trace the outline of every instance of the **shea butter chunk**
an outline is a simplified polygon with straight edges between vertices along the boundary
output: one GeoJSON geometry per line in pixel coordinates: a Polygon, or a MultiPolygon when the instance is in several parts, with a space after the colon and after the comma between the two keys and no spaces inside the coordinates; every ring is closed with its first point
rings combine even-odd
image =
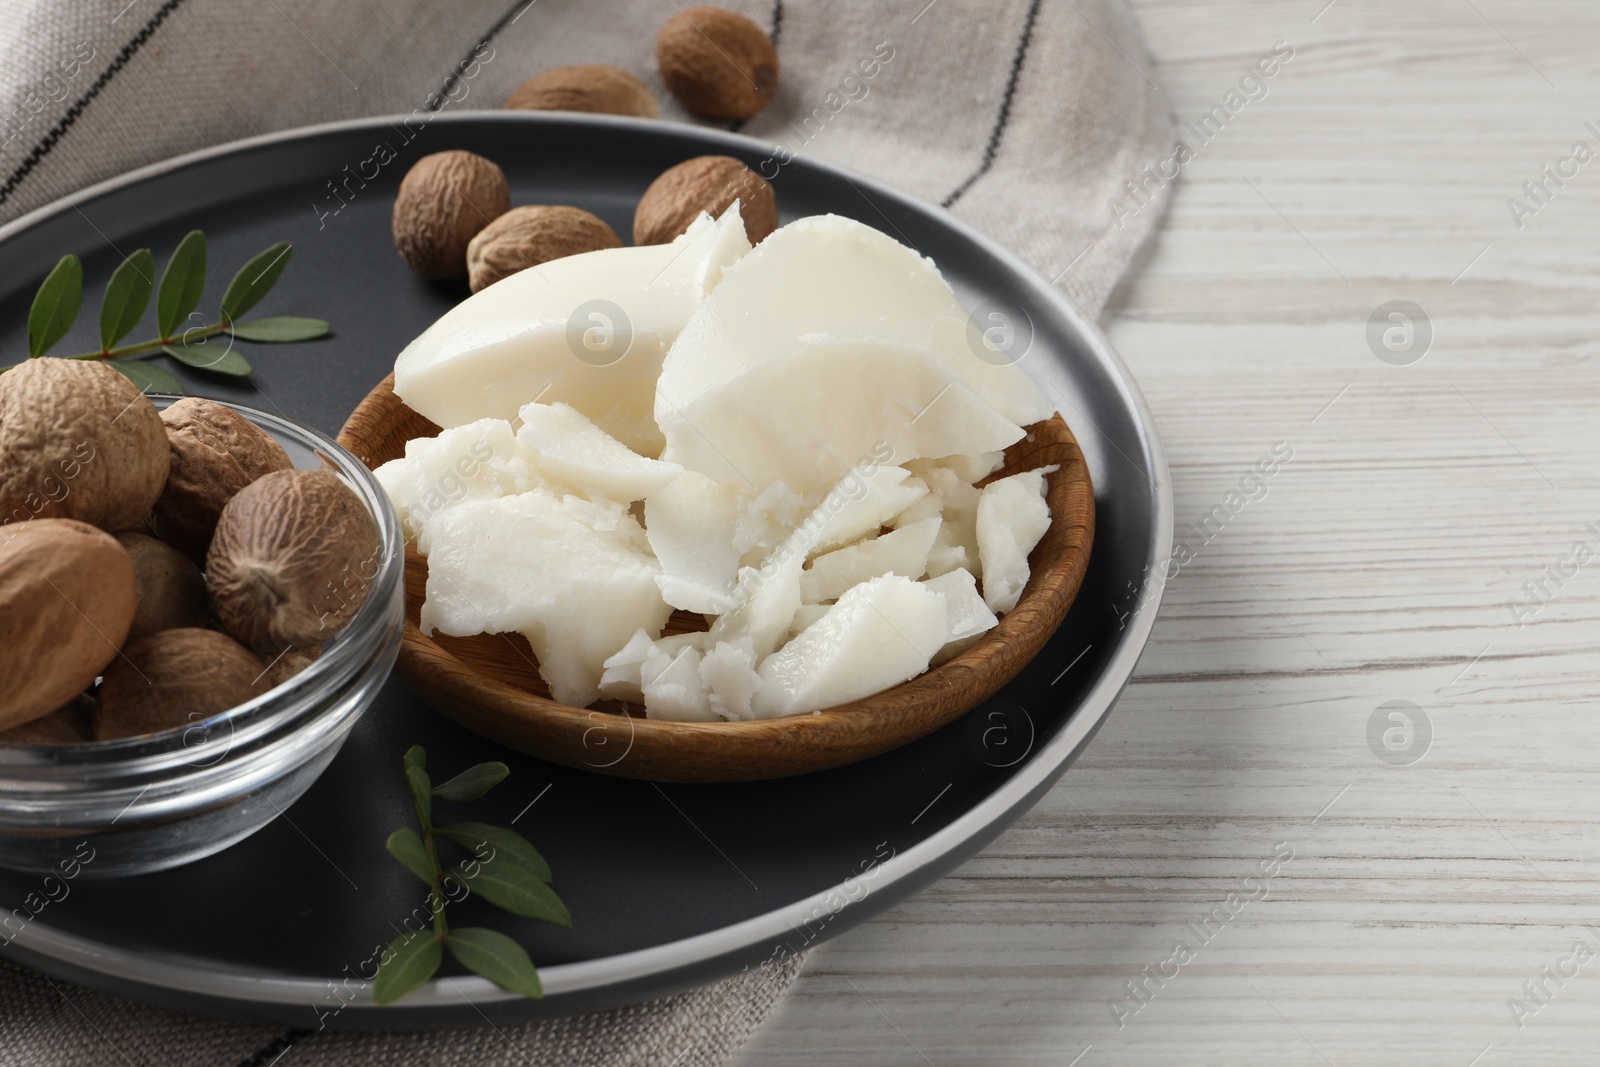
{"type": "Polygon", "coordinates": [[[508,632],[523,632],[536,654],[540,672],[558,701],[581,708],[597,698],[605,661],[623,647],[639,628],[658,635],[670,612],[655,582],[659,570],[637,521],[622,504],[538,490],[498,499],[469,501],[446,510],[429,520],[417,546],[428,559],[429,573],[420,621],[424,635],[437,630],[456,636],[508,632]]]}
{"type": "Polygon", "coordinates": [[[763,661],[758,671],[762,684],[753,701],[753,714],[763,719],[834,706],[874,694],[922,673],[948,638],[947,612],[943,596],[905,577],[887,576],[868,581],[849,590],[824,616],[763,661]]]}
{"type": "Polygon", "coordinates": [[[983,489],[977,505],[975,527],[982,567],[984,601],[998,615],[1015,608],[1029,577],[1028,556],[1048,529],[1051,518],[1046,498],[1045,475],[1059,469],[1054,465],[996,480],[983,489]]]}

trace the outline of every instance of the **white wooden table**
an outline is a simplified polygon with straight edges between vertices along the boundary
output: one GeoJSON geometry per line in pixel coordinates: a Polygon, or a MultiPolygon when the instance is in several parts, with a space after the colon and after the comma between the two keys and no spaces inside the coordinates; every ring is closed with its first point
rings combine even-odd
{"type": "Polygon", "coordinates": [[[1600,153],[1600,11],[1591,0],[1293,0],[1140,0],[1136,5],[1177,116],[1192,120],[1222,101],[1250,62],[1286,40],[1295,57],[1186,167],[1163,232],[1104,320],[1151,402],[1172,464],[1179,523],[1198,521],[1279,441],[1294,456],[1172,582],[1140,670],[1099,738],[1044,802],[949,879],[817,951],[794,992],[737,1064],[1436,1064],[1442,1067],[1595,1063],[1600,1024],[1600,730],[1595,697],[1600,633],[1600,159],[1588,162],[1537,206],[1521,190],[1583,141],[1600,153]],[[1369,315],[1396,298],[1421,306],[1434,335],[1424,358],[1403,366],[1379,360],[1366,338],[1369,315]],[[1432,743],[1380,710],[1407,700],[1431,726],[1432,743]],[[1272,876],[1247,882],[1262,862],[1293,849],[1272,876]],[[1540,207],[1516,224],[1507,198],[1540,207]]]}

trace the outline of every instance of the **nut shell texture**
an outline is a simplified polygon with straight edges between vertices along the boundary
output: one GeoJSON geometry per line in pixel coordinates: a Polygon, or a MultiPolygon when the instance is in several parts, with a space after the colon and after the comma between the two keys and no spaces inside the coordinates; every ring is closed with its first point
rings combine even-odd
{"type": "Polygon", "coordinates": [[[113,536],[80,521],[61,519],[40,519],[0,527],[0,681],[0,731],[51,713],[90,686],[117,654],[136,613],[135,569],[126,551],[113,536]]]}
{"type": "Polygon", "coordinates": [[[721,120],[749,119],[767,106],[777,89],[779,68],[776,52],[764,31],[748,18],[733,12],[710,6],[694,6],[681,11],[665,24],[656,41],[656,55],[663,82],[685,109],[700,117],[721,120]]]}
{"type": "Polygon", "coordinates": [[[29,360],[0,374],[0,522],[16,523],[32,518],[74,518],[113,532],[135,526],[146,516],[165,484],[169,463],[164,430],[157,409],[125,376],[100,362],[42,358],[29,360]]]}
{"type": "Polygon", "coordinates": [[[364,601],[379,562],[380,543],[377,525],[355,492],[337,475],[325,470],[292,470],[270,473],[239,492],[222,512],[208,556],[206,571],[214,611],[228,633],[270,660],[286,648],[302,648],[332,639],[345,627],[364,601]]]}
{"type": "Polygon", "coordinates": [[[224,634],[204,629],[172,629],[153,634],[130,644],[104,677],[93,719],[94,738],[101,740],[148,734],[176,727],[186,727],[248,701],[266,691],[261,660],[224,634]]]}
{"type": "Polygon", "coordinates": [[[41,717],[4,731],[0,731],[0,744],[48,744],[81,743],[93,740],[92,717],[95,701],[85,694],[80,694],[62,707],[41,717]]]}
{"type": "Polygon", "coordinates": [[[116,537],[127,551],[134,566],[137,586],[137,609],[126,640],[134,641],[161,630],[183,628],[200,628],[207,625],[210,610],[205,580],[197,565],[183,554],[164,542],[138,532],[125,532],[116,537]]]}
{"type": "Polygon", "coordinates": [[[403,178],[393,209],[392,230],[396,248],[410,268],[425,279],[461,278],[467,275],[465,254],[472,237],[510,206],[509,187],[501,169],[486,158],[464,151],[452,150],[422,157],[403,178]]]}
{"type": "Polygon", "coordinates": [[[184,398],[160,413],[170,450],[170,466],[165,486],[153,509],[153,523],[157,536],[198,563],[203,563],[220,513],[230,499],[245,486],[272,471],[291,469],[293,465],[285,450],[272,436],[229,407],[199,398],[184,398]]]}
{"type": "Polygon", "coordinates": [[[629,72],[611,66],[580,65],[557,68],[543,72],[529,79],[512,92],[504,104],[504,108],[518,110],[556,110],[656,118],[659,113],[658,103],[643,82],[629,72]]]}
{"type": "Polygon", "coordinates": [[[263,682],[267,688],[272,689],[287,682],[312,665],[320,656],[321,649],[317,646],[311,646],[306,648],[289,650],[270,663],[263,682]]]}
{"type": "Polygon", "coordinates": [[[638,204],[633,223],[634,243],[639,245],[668,243],[683,233],[702,212],[719,218],[737,199],[748,238],[755,245],[777,228],[778,216],[774,191],[768,182],[737,159],[725,156],[702,156],[685,161],[662,173],[648,188],[638,204]]]}
{"type": "Polygon", "coordinates": [[[468,248],[467,259],[471,290],[476,292],[510,275],[550,260],[600,249],[622,247],[622,242],[610,226],[596,216],[575,207],[562,206],[528,205],[512,209],[496,219],[473,239],[468,248]]]}

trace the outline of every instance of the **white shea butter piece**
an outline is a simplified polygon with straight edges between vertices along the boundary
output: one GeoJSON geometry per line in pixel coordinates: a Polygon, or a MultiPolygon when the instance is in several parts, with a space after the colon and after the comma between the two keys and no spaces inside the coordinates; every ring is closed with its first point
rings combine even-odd
{"type": "Polygon", "coordinates": [[[849,590],[826,614],[759,665],[761,686],[753,701],[753,712],[757,718],[770,718],[830,707],[877,693],[922,673],[947,639],[947,612],[942,595],[906,578],[891,576],[873,579],[849,590]]]}
{"type": "MultiPolygon", "coordinates": [[[[780,480],[763,488],[744,504],[739,513],[733,543],[745,563],[758,563],[792,531],[803,516],[811,510],[805,499],[780,480]]],[[[748,490],[740,489],[741,499],[749,496],[748,490]]]]}
{"type": "Polygon", "coordinates": [[[965,569],[978,577],[982,577],[982,565],[978,549],[976,518],[980,491],[963,480],[959,474],[942,460],[934,463],[914,461],[907,465],[926,481],[933,496],[939,501],[939,513],[944,521],[938,533],[928,561],[927,574],[932,578],[956,569],[965,569]]]}
{"type": "Polygon", "coordinates": [[[982,568],[984,600],[996,614],[1003,614],[1015,608],[1029,577],[1028,556],[1048,529],[1051,518],[1046,496],[1045,475],[1059,469],[1055,464],[992,482],[981,491],[976,510],[975,527],[982,568]]]}
{"type": "Polygon", "coordinates": [[[821,619],[831,608],[832,604],[810,604],[802,603],[791,620],[790,629],[791,636],[796,635],[821,619]]]}
{"type": "Polygon", "coordinates": [[[957,481],[970,485],[997,471],[1004,465],[1005,459],[1003,450],[973,455],[957,455],[918,461],[910,466],[925,472],[940,469],[950,471],[957,481]]]}
{"type": "Polygon", "coordinates": [[[904,468],[890,466],[854,467],[822,497],[822,501],[800,526],[797,541],[808,555],[853,542],[878,529],[928,493],[926,485],[910,476],[904,468]]]}
{"type": "Polygon", "coordinates": [[[536,490],[512,496],[463,502],[430,518],[417,543],[430,569],[419,623],[425,635],[437,630],[455,636],[516,631],[525,634],[537,656],[540,672],[557,700],[581,708],[597,698],[604,664],[639,628],[658,635],[670,612],[654,581],[659,570],[638,523],[622,504],[536,490]]]}
{"type": "Polygon", "coordinates": [[[997,625],[998,620],[985,603],[978,591],[974,577],[964,569],[957,569],[922,583],[926,589],[942,594],[945,599],[950,642],[956,642],[982,634],[997,625]]]}
{"type": "Polygon", "coordinates": [[[921,579],[926,569],[929,555],[942,520],[934,517],[895,530],[882,536],[858,542],[817,557],[801,577],[801,594],[803,602],[812,603],[836,599],[850,588],[872,578],[892,573],[913,579],[921,579]]]}
{"type": "MultiPolygon", "coordinates": [[[[929,519],[941,517],[943,502],[942,498],[936,494],[928,492],[913,504],[891,518],[888,524],[897,529],[929,519]]],[[[920,487],[926,490],[928,485],[922,478],[910,477],[903,483],[909,487],[920,487]]]]}
{"type": "Polygon", "coordinates": [[[735,487],[718,484],[696,472],[684,471],[674,480],[645,497],[645,523],[648,540],[663,569],[658,581],[664,600],[677,609],[717,615],[736,606],[732,594],[742,554],[735,544],[735,530],[741,513],[740,496],[735,487]]]}
{"type": "Polygon", "coordinates": [[[672,659],[686,649],[700,655],[706,634],[701,631],[653,639],[648,631],[642,629],[637,631],[619,651],[604,661],[600,685],[601,696],[636,704],[644,704],[643,682],[646,662],[655,655],[656,672],[650,676],[658,682],[657,676],[672,659]]]}
{"type": "MultiPolygon", "coordinates": [[[[972,321],[932,261],[872,227],[834,214],[801,218],[779,229],[726,271],[724,282],[692,316],[662,371],[661,394],[680,409],[756,369],[762,362],[787,356],[786,343],[812,335],[860,338],[929,346],[932,355],[955,379],[1008,420],[1022,426],[1051,416],[1049,400],[1016,364],[1018,358],[985,342],[985,335],[1004,341],[1022,327],[1000,312],[972,321]]],[[[665,428],[668,412],[658,405],[657,418],[665,428]]],[[[841,381],[828,384],[838,392],[845,388],[841,381]]]]}
{"type": "Polygon", "coordinates": [[[756,658],[752,640],[745,638],[732,642],[718,642],[703,657],[699,667],[701,679],[708,691],[710,708],[725,720],[739,721],[753,718],[752,700],[762,684],[756,669],[756,658]]]}
{"type": "Polygon", "coordinates": [[[707,689],[700,676],[702,654],[698,648],[686,645],[671,654],[657,648],[652,650],[641,668],[642,688],[647,718],[677,721],[718,721],[720,717],[712,710],[707,689]]]}
{"type": "Polygon", "coordinates": [[[641,629],[636,631],[622,648],[603,662],[603,671],[599,684],[600,694],[609,699],[642,704],[641,675],[642,667],[655,643],[648,631],[641,629]]]}
{"type": "Polygon", "coordinates": [[[656,381],[666,352],[696,308],[721,279],[723,269],[750,249],[738,211],[732,208],[715,222],[704,216],[672,244],[606,249],[552,260],[510,276],[459,303],[414,340],[396,359],[394,389],[410,408],[446,428],[488,417],[512,420],[523,405],[535,401],[569,404],[642,456],[656,456],[664,442],[653,418],[656,381]]]}
{"type": "MultiPolygon", "coordinates": [[[[782,353],[688,401],[671,400],[657,406],[657,418],[667,441],[660,458],[754,492],[778,480],[803,496],[824,491],[846,472],[885,452],[895,464],[919,457],[977,453],[1002,449],[1023,437],[1023,430],[978,398],[922,346],[869,339],[816,336],[799,340],[782,353]]],[[[687,347],[681,338],[672,358],[687,347]]],[[[671,397],[664,382],[659,396],[671,397]]]]}
{"type": "Polygon", "coordinates": [[[856,540],[879,526],[918,497],[926,493],[926,488],[904,488],[909,473],[897,466],[852,470],[823,496],[822,502],[780,543],[759,567],[741,567],[733,595],[736,606],[716,619],[710,630],[711,642],[751,639],[757,657],[768,657],[783,640],[801,603],[801,574],[806,559],[816,551],[856,540]]]}
{"type": "Polygon", "coordinates": [[[540,468],[547,474],[577,486],[592,497],[599,494],[624,503],[641,499],[673,482],[683,468],[640,456],[604,431],[569,404],[532,403],[520,408],[517,438],[537,456],[540,468]]]}
{"type": "Polygon", "coordinates": [[[518,440],[509,423],[498,419],[485,419],[444,431],[434,438],[415,438],[406,443],[404,457],[381,465],[374,472],[400,516],[408,537],[415,539],[429,517],[461,502],[512,495],[551,485],[552,481],[538,467],[535,456],[518,440]]]}

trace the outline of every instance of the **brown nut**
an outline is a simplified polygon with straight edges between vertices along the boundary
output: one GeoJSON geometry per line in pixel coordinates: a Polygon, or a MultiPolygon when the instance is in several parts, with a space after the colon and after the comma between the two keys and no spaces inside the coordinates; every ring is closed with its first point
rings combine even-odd
{"type": "Polygon", "coordinates": [[[92,685],[125,640],[136,609],[136,578],[129,555],[114,537],[82,522],[65,519],[42,519],[0,527],[0,681],[0,731],[46,715],[92,685]]]}
{"type": "Polygon", "coordinates": [[[470,240],[491,220],[504,213],[510,206],[509,188],[502,170],[489,160],[469,152],[456,150],[423,156],[404,177],[395,202],[392,217],[392,232],[398,252],[414,272],[427,279],[461,278],[467,274],[465,254],[470,240]]]}
{"type": "Polygon", "coordinates": [[[96,702],[86,694],[79,694],[63,706],[41,717],[0,732],[0,744],[54,744],[88,742],[94,740],[91,717],[96,702]]]}
{"type": "Polygon", "coordinates": [[[137,582],[137,609],[126,640],[135,641],[153,633],[168,629],[205,627],[209,619],[209,605],[205,580],[198,567],[188,557],[162,541],[139,533],[127,532],[116,537],[127,551],[133,564],[137,582]]]}
{"type": "Polygon", "coordinates": [[[767,106],[777,89],[779,64],[773,44],[759,26],[742,15],[712,6],[695,6],[681,11],[665,24],[656,40],[656,55],[663,82],[687,111],[707,119],[736,120],[749,119],[767,106]]]}
{"type": "Polygon", "coordinates": [[[574,65],[547,70],[529,79],[511,93],[504,105],[505,109],[570,111],[654,118],[659,114],[657,102],[643,82],[629,72],[614,67],[595,65],[574,65]]]}
{"type": "Polygon", "coordinates": [[[107,673],[101,687],[93,718],[94,737],[101,740],[147,734],[190,725],[242,704],[265,692],[264,665],[256,656],[224,634],[205,629],[175,629],[155,633],[129,645],[107,673]]]}
{"type": "Polygon", "coordinates": [[[114,533],[142,520],[162,490],[170,462],[160,415],[147,397],[123,375],[100,362],[47,358],[28,360],[0,375],[0,522],[12,523],[39,518],[78,519],[114,533]]]}
{"type": "Polygon", "coordinates": [[[738,160],[727,156],[701,156],[685,161],[663,172],[648,188],[636,208],[633,225],[634,243],[640,245],[668,243],[683,233],[702,212],[719,218],[737,199],[747,236],[753,245],[777,229],[778,217],[774,191],[769,183],[738,160]]]}
{"type": "Polygon", "coordinates": [[[232,495],[265,474],[294,467],[288,455],[272,436],[230,407],[200,398],[184,398],[160,413],[172,458],[165,486],[153,509],[152,524],[157,536],[198,563],[203,563],[219,516],[232,495]]]}
{"type": "Polygon", "coordinates": [[[320,657],[321,649],[317,645],[304,648],[291,649],[280,655],[268,665],[267,672],[263,680],[268,689],[272,689],[286,682],[307,668],[320,657]]]}
{"type": "Polygon", "coordinates": [[[284,649],[320,644],[340,632],[364,602],[370,581],[376,571],[380,546],[376,523],[358,496],[339,476],[328,471],[292,470],[270,473],[239,492],[222,512],[207,560],[206,572],[213,607],[226,632],[271,659],[284,649]]]}
{"type": "Polygon", "coordinates": [[[476,292],[512,274],[554,259],[600,249],[622,247],[622,241],[603,220],[581,209],[565,206],[528,205],[514,208],[499,217],[471,240],[467,253],[470,289],[476,292]]]}

